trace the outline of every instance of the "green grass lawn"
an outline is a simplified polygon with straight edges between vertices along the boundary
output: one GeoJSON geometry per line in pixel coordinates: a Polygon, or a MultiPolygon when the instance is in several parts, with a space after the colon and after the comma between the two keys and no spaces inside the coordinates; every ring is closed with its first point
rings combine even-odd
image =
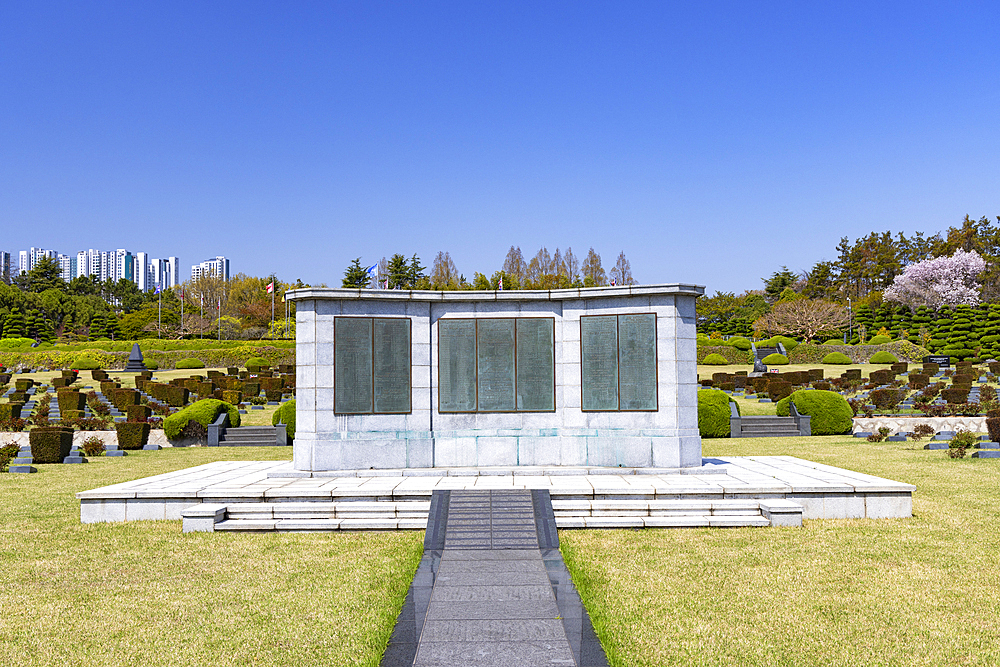
{"type": "Polygon", "coordinates": [[[87,465],[47,465],[31,475],[0,474],[0,496],[4,509],[0,530],[0,665],[377,665],[422,552],[422,532],[294,534],[182,534],[179,521],[81,525],[77,491],[180,469],[216,460],[287,460],[291,451],[284,448],[189,448],[130,453],[125,459],[94,458],[87,465]]]}
{"type": "Polygon", "coordinates": [[[915,484],[914,518],[903,520],[811,520],[801,529],[560,531],[563,552],[612,665],[1000,665],[1000,492],[998,488],[999,460],[948,459],[945,452],[918,449],[922,443],[870,443],[843,436],[723,440],[704,440],[704,455],[791,455],[915,484]]]}

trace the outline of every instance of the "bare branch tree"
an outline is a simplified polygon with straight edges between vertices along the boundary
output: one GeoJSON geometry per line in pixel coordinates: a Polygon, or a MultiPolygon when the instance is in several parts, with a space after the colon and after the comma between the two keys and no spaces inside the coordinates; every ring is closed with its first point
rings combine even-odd
{"type": "Polygon", "coordinates": [[[754,322],[754,329],[774,334],[800,335],[809,343],[819,332],[830,332],[847,325],[849,316],[845,306],[824,300],[797,299],[790,301],[780,302],[774,306],[772,311],[754,322]]]}

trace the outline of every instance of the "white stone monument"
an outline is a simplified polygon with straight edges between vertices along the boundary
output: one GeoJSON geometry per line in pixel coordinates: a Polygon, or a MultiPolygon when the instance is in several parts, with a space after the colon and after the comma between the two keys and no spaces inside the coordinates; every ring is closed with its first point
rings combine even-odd
{"type": "Polygon", "coordinates": [[[701,443],[698,430],[695,301],[705,290],[697,285],[666,284],[539,291],[411,291],[310,288],[289,291],[286,297],[296,302],[297,428],[294,443],[294,468],[301,471],[490,466],[586,466],[680,468],[701,466],[701,443]]]}

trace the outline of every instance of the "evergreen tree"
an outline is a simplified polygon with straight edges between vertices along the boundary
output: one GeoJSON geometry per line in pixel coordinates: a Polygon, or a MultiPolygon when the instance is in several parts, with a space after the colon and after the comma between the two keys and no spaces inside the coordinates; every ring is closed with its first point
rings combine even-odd
{"type": "Polygon", "coordinates": [[[410,266],[405,257],[398,253],[393,255],[389,260],[387,268],[389,285],[389,289],[404,289],[408,287],[410,276],[410,266]]]}
{"type": "Polygon", "coordinates": [[[18,309],[14,309],[6,318],[4,330],[4,338],[21,338],[26,337],[25,324],[25,320],[23,315],[18,309]]]}
{"type": "Polygon", "coordinates": [[[423,272],[425,268],[420,263],[419,257],[415,253],[411,258],[407,270],[407,284],[403,286],[412,289],[418,288],[418,285],[425,276],[423,272]]]}
{"type": "Polygon", "coordinates": [[[355,258],[345,272],[341,287],[348,288],[364,288],[368,286],[369,279],[367,273],[360,263],[360,258],[355,258]]]}

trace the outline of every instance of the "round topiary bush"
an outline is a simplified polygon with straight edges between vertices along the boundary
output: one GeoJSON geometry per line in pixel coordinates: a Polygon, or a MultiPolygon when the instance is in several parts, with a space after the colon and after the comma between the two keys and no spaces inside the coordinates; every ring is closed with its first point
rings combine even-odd
{"type": "Polygon", "coordinates": [[[890,343],[892,341],[889,337],[882,335],[876,335],[871,338],[868,342],[868,344],[874,345],[890,343]]]}
{"type": "Polygon", "coordinates": [[[781,342],[787,352],[790,352],[794,349],[799,345],[798,341],[792,338],[785,336],[779,335],[771,338],[774,343],[781,342]]]}
{"type": "Polygon", "coordinates": [[[822,344],[825,345],[842,345],[844,344],[842,340],[843,339],[829,339],[822,344]]]}
{"type": "Polygon", "coordinates": [[[848,433],[852,429],[853,421],[853,413],[850,406],[844,397],[836,392],[815,389],[795,391],[788,397],[782,399],[777,403],[776,412],[777,416],[786,416],[790,414],[789,402],[794,401],[797,410],[800,414],[809,415],[812,435],[830,435],[848,433]]]}
{"type": "Polygon", "coordinates": [[[888,351],[883,350],[878,352],[877,352],[869,358],[869,363],[876,364],[886,364],[897,363],[898,359],[888,351]]]}
{"type": "Polygon", "coordinates": [[[81,355],[76,357],[72,365],[72,368],[78,370],[100,370],[101,368],[100,364],[94,359],[88,356],[81,355]]]}
{"type": "Polygon", "coordinates": [[[729,361],[721,355],[716,353],[713,353],[706,356],[701,363],[707,365],[728,365],[729,361]]]}
{"type": "Polygon", "coordinates": [[[205,368],[205,364],[200,359],[194,358],[187,358],[176,361],[175,369],[198,369],[205,368]]]}
{"type": "Polygon", "coordinates": [[[155,362],[147,360],[144,360],[144,364],[148,370],[157,370],[159,369],[159,365],[155,362]]]}
{"type": "Polygon", "coordinates": [[[728,344],[737,349],[744,351],[749,351],[751,348],[751,342],[746,338],[742,336],[736,336],[728,340],[728,344]]]}
{"type": "Polygon", "coordinates": [[[730,437],[730,397],[722,391],[712,389],[698,390],[698,421],[700,436],[705,437],[730,437]]]}
{"type": "Polygon", "coordinates": [[[296,415],[295,400],[292,399],[280,406],[272,415],[272,425],[276,426],[280,423],[286,424],[286,433],[289,438],[294,438],[296,425],[296,415]]]}
{"type": "Polygon", "coordinates": [[[253,357],[248,359],[244,367],[254,367],[269,368],[271,362],[261,357],[253,357]]]}
{"type": "Polygon", "coordinates": [[[164,432],[168,439],[174,439],[178,438],[183,428],[192,420],[196,421],[206,428],[224,411],[229,413],[230,426],[235,427],[240,425],[241,419],[238,409],[233,405],[217,399],[203,399],[167,417],[163,423],[164,432]]]}
{"type": "Polygon", "coordinates": [[[772,353],[774,354],[767,355],[762,361],[764,364],[769,366],[774,365],[786,365],[790,362],[786,356],[779,353],[772,353]]]}
{"type": "Polygon", "coordinates": [[[852,363],[852,360],[846,355],[840,352],[831,352],[823,357],[821,363],[825,364],[848,365],[852,363]]]}

